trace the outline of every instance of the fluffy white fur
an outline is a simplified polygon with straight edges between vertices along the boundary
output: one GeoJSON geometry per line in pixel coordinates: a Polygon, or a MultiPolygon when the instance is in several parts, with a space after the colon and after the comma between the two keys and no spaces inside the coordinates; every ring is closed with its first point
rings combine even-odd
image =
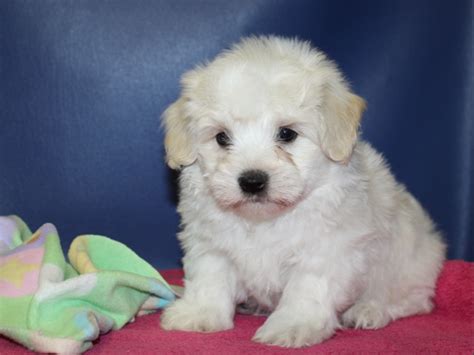
{"type": "Polygon", "coordinates": [[[307,43],[274,37],[248,38],[219,55],[213,62],[184,74],[182,95],[165,113],[167,161],[172,168],[183,168],[180,179],[181,193],[179,207],[183,228],[178,237],[184,250],[185,296],[165,310],[161,319],[162,328],[206,332],[232,329],[236,305],[251,299],[272,313],[254,336],[254,341],[288,347],[308,346],[329,338],[338,327],[379,328],[398,318],[431,311],[436,279],[444,258],[444,246],[429,217],[415,199],[394,179],[382,157],[368,144],[357,139],[358,126],[365,102],[351,91],[335,65],[307,43]],[[238,178],[242,172],[251,169],[264,170],[270,177],[267,195],[262,198],[246,197],[239,188],[238,178]],[[299,134],[294,142],[283,143],[275,139],[280,127],[289,127],[299,134]],[[224,148],[218,145],[214,136],[223,130],[231,138],[231,146],[224,148]]]}

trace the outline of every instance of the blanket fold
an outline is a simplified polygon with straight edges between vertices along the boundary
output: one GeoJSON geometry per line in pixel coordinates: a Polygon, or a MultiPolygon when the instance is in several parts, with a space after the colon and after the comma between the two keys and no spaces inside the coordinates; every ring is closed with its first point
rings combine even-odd
{"type": "Polygon", "coordinates": [[[22,220],[16,216],[0,217],[0,334],[12,339],[35,351],[62,353],[77,353],[84,352],[92,346],[92,342],[102,333],[121,328],[137,316],[150,313],[162,308],[175,299],[174,291],[155,269],[123,244],[102,236],[92,235],[79,236],[72,242],[68,254],[70,264],[64,257],[56,228],[51,224],[45,224],[33,234],[22,220]]]}

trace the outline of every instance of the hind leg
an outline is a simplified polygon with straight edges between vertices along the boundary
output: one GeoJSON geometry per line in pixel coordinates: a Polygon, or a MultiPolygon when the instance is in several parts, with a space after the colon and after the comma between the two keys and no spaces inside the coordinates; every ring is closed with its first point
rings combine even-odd
{"type": "Polygon", "coordinates": [[[402,297],[395,301],[391,303],[388,309],[391,319],[395,320],[396,319],[413,315],[429,313],[433,308],[433,304],[431,298],[435,292],[430,288],[414,288],[406,297],[402,297]]]}
{"type": "Polygon", "coordinates": [[[355,304],[343,313],[341,318],[343,326],[366,329],[376,329],[384,327],[392,320],[417,314],[421,314],[428,313],[432,310],[433,306],[431,299],[433,292],[429,287],[424,289],[412,289],[408,295],[399,294],[395,300],[394,296],[389,303],[374,299],[370,300],[366,300],[362,299],[355,304]]]}

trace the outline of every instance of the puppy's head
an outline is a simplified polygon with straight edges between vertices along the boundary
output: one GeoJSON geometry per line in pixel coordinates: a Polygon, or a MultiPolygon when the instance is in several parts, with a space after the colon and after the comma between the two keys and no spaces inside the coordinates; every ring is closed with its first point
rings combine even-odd
{"type": "Polygon", "coordinates": [[[164,112],[164,121],[166,132],[165,144],[168,164],[172,169],[198,163],[209,191],[219,205],[249,219],[264,220],[277,216],[300,201],[310,191],[323,184],[329,170],[336,164],[345,164],[350,158],[357,136],[360,118],[365,106],[364,100],[350,92],[348,86],[334,64],[307,43],[273,37],[248,38],[222,54],[209,64],[186,73],[182,79],[183,90],[180,98],[164,112]]]}

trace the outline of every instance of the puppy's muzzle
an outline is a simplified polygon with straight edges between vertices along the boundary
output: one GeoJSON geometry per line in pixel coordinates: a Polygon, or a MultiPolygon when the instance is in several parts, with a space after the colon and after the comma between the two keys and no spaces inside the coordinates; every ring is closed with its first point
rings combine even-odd
{"type": "Polygon", "coordinates": [[[244,193],[250,195],[256,195],[264,193],[267,188],[269,178],[268,174],[263,171],[259,170],[249,170],[242,173],[238,179],[239,186],[244,193]]]}

